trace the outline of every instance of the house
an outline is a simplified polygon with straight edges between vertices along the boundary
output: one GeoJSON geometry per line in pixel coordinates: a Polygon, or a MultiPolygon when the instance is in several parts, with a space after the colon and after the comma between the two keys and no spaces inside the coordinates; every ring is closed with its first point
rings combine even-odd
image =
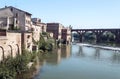
{"type": "Polygon", "coordinates": [[[60,39],[61,39],[61,35],[62,29],[64,26],[62,24],[58,23],[47,23],[47,30],[46,31],[50,33],[53,33],[53,38],[57,40],[60,39]]]}
{"type": "Polygon", "coordinates": [[[33,25],[40,26],[41,28],[41,29],[42,32],[46,32],[47,26],[47,24],[40,21],[42,20],[39,18],[32,18],[32,21],[33,25]]]}
{"type": "Polygon", "coordinates": [[[18,29],[16,30],[27,31],[31,31],[31,25],[32,27],[31,20],[31,15],[33,15],[27,12],[14,7],[10,6],[7,7],[6,5],[5,7],[0,9],[0,28],[3,29],[10,30],[14,30],[18,29]]]}
{"type": "Polygon", "coordinates": [[[62,24],[58,23],[47,23],[47,32],[52,33],[53,33],[53,38],[57,40],[60,40],[65,43],[68,44],[71,42],[71,28],[69,27],[64,27],[62,24]]]}
{"type": "Polygon", "coordinates": [[[66,44],[70,44],[71,40],[71,28],[69,27],[64,27],[62,30],[62,34],[61,38],[66,44]]]}
{"type": "MultiPolygon", "coordinates": [[[[18,45],[20,48],[20,52],[21,50],[21,46],[22,48],[24,44],[24,48],[30,51],[32,51],[32,31],[31,33],[32,29],[31,14],[27,12],[11,6],[5,6],[5,7],[0,9],[0,36],[3,37],[7,37],[7,39],[11,39],[15,41],[16,40],[21,40],[20,43],[22,43],[18,45]],[[21,38],[20,39],[12,38],[10,37],[13,37],[17,34],[20,33],[21,37],[20,35],[21,38]],[[10,36],[11,32],[13,32],[12,35],[11,34],[10,36]],[[10,35],[7,35],[8,34],[10,35]]],[[[10,41],[8,40],[7,40],[8,42],[10,41]]]]}

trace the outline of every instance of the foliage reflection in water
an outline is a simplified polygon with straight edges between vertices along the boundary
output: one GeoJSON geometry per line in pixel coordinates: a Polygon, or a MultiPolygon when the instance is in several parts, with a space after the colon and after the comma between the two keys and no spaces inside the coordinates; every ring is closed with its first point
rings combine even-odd
{"type": "Polygon", "coordinates": [[[120,52],[118,51],[105,50],[97,48],[87,47],[82,47],[75,45],[71,45],[73,46],[68,46],[57,49],[53,52],[51,56],[45,59],[44,62],[43,66],[41,67],[39,72],[34,79],[120,79],[120,52]]]}

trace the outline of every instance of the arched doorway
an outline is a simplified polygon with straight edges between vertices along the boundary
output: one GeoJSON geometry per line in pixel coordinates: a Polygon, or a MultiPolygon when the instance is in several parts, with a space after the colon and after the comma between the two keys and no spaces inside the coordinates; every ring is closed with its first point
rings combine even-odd
{"type": "Polygon", "coordinates": [[[16,52],[19,56],[20,54],[19,45],[17,44],[16,43],[17,50],[16,48],[16,52]]]}
{"type": "Polygon", "coordinates": [[[4,58],[11,57],[12,57],[12,52],[13,54],[12,50],[12,46],[10,45],[9,45],[5,47],[4,58]]]}
{"type": "Polygon", "coordinates": [[[3,60],[4,60],[4,50],[2,46],[0,46],[0,61],[3,60]]]}
{"type": "Polygon", "coordinates": [[[13,57],[17,56],[15,55],[20,55],[20,52],[18,44],[13,45],[14,48],[13,49],[14,53],[13,51],[13,57]]]}
{"type": "Polygon", "coordinates": [[[8,45],[8,52],[11,57],[13,57],[13,51],[11,50],[13,50],[11,45],[8,45]]]}

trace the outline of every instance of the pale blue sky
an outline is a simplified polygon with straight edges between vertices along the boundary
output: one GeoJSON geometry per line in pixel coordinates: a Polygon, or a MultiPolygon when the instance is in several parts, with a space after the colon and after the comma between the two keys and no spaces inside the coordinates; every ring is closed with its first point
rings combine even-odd
{"type": "Polygon", "coordinates": [[[57,22],[61,23],[66,26],[72,25],[74,29],[75,28],[109,28],[120,28],[120,0],[0,0],[0,6],[1,8],[5,6],[5,5],[9,6],[13,6],[21,9],[31,13],[32,15],[32,17],[37,17],[41,18],[43,22],[57,22]]]}

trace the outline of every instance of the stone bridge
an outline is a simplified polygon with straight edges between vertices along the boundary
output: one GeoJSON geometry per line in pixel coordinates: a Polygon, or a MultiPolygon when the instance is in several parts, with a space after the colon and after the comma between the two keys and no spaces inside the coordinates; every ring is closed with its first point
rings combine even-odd
{"type": "Polygon", "coordinates": [[[93,32],[96,36],[96,41],[99,42],[100,42],[100,35],[104,33],[106,31],[113,33],[116,37],[115,40],[116,43],[120,43],[120,29],[72,29],[71,32],[77,32],[80,36],[80,40],[78,41],[82,42],[83,35],[87,32],[89,31],[93,32]]]}

